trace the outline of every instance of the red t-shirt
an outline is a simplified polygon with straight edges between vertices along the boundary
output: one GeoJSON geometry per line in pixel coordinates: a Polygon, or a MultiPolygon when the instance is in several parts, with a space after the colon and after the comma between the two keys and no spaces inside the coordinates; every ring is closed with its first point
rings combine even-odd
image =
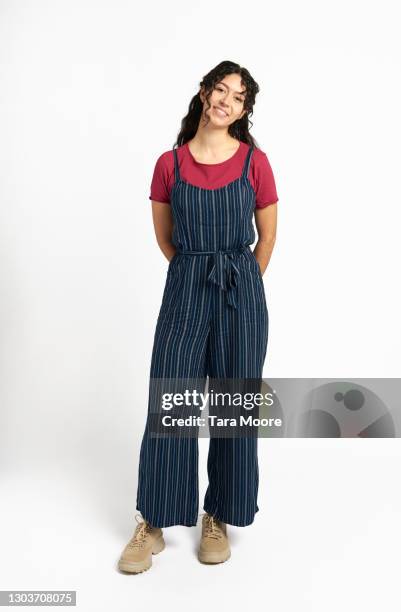
{"type": "MultiPolygon", "coordinates": [[[[232,157],[222,162],[214,164],[208,164],[197,162],[190,151],[187,143],[177,148],[177,154],[181,178],[185,181],[198,187],[210,189],[218,189],[239,178],[241,174],[249,148],[248,144],[240,141],[240,146],[232,157]]],[[[260,149],[255,147],[251,159],[248,177],[256,195],[256,208],[263,208],[278,201],[274,176],[267,155],[260,149]]],[[[170,204],[170,192],[175,181],[174,170],[174,154],[172,149],[160,155],[156,162],[153,175],[149,199],[160,202],[170,204]]]]}

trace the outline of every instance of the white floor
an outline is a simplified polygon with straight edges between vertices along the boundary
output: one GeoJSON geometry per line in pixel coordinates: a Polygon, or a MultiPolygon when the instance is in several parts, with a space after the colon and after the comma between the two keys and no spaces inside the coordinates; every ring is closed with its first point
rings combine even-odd
{"type": "MultiPolygon", "coordinates": [[[[206,610],[222,605],[244,610],[250,605],[279,612],[291,610],[321,612],[383,609],[387,612],[399,611],[400,529],[401,494],[399,483],[400,445],[398,440],[300,440],[260,440],[261,482],[259,500],[260,511],[252,525],[245,528],[228,527],[233,555],[225,564],[214,566],[200,564],[195,556],[201,523],[196,528],[172,527],[164,530],[167,547],[161,554],[153,557],[153,568],[137,576],[120,573],[117,568],[118,556],[135,528],[136,461],[133,456],[132,466],[106,457],[96,466],[96,461],[83,462],[76,456],[61,464],[6,471],[1,477],[0,566],[0,589],[77,590],[77,608],[86,612],[138,610],[142,604],[153,610],[159,604],[177,610],[206,610]]],[[[200,441],[200,479],[202,496],[206,486],[206,458],[208,439],[200,441]]],[[[203,512],[201,495],[199,512],[203,512]]]]}

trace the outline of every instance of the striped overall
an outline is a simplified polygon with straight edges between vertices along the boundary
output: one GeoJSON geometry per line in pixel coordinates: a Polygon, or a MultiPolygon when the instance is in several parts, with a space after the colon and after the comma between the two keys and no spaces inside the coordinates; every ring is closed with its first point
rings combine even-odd
{"type": "MultiPolygon", "coordinates": [[[[199,188],[181,179],[177,151],[174,147],[175,181],[170,195],[174,225],[172,240],[177,250],[169,264],[162,302],[156,326],[150,372],[150,378],[261,377],[267,348],[268,332],[268,315],[263,280],[258,263],[250,247],[256,241],[253,220],[255,193],[248,177],[253,147],[249,146],[241,177],[220,188],[214,189],[199,188]]],[[[198,441],[196,437],[160,439],[149,435],[149,406],[148,417],[140,450],[139,473],[136,507],[145,519],[157,528],[178,525],[193,526],[197,524],[199,505],[198,472],[198,441]]],[[[207,468],[209,482],[204,501],[203,510],[230,525],[243,526],[251,524],[258,509],[257,500],[259,477],[257,450],[258,438],[214,438],[210,437],[207,468]]]]}

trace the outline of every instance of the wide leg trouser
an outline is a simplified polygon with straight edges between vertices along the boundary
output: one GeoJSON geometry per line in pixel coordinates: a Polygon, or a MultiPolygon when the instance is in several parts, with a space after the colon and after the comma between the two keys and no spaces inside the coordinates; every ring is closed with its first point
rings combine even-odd
{"type": "MultiPolygon", "coordinates": [[[[236,310],[227,303],[225,292],[215,285],[204,281],[207,276],[207,258],[200,258],[169,269],[161,308],[155,333],[149,378],[205,378],[261,378],[266,353],[268,337],[268,314],[262,278],[259,271],[248,260],[242,263],[238,291],[238,306],[236,310]]],[[[179,525],[193,526],[197,524],[199,505],[198,459],[198,439],[193,437],[157,438],[150,435],[149,416],[151,409],[149,405],[147,421],[140,451],[137,499],[136,507],[147,521],[158,528],[179,525]]],[[[210,437],[207,467],[209,483],[204,500],[203,509],[228,524],[242,526],[251,524],[258,509],[257,500],[259,477],[257,450],[258,437],[216,438],[210,437]]]]}

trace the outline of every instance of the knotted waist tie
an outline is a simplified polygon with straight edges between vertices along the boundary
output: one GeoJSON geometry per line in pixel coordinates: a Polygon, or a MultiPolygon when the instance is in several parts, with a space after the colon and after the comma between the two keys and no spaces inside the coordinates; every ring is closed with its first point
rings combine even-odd
{"type": "Polygon", "coordinates": [[[233,308],[237,308],[237,285],[240,272],[235,262],[235,255],[245,252],[250,247],[242,246],[235,249],[228,250],[206,251],[191,251],[178,249],[178,253],[185,255],[213,255],[214,258],[212,267],[207,279],[208,282],[214,283],[219,286],[221,290],[226,291],[227,301],[233,308]]]}

